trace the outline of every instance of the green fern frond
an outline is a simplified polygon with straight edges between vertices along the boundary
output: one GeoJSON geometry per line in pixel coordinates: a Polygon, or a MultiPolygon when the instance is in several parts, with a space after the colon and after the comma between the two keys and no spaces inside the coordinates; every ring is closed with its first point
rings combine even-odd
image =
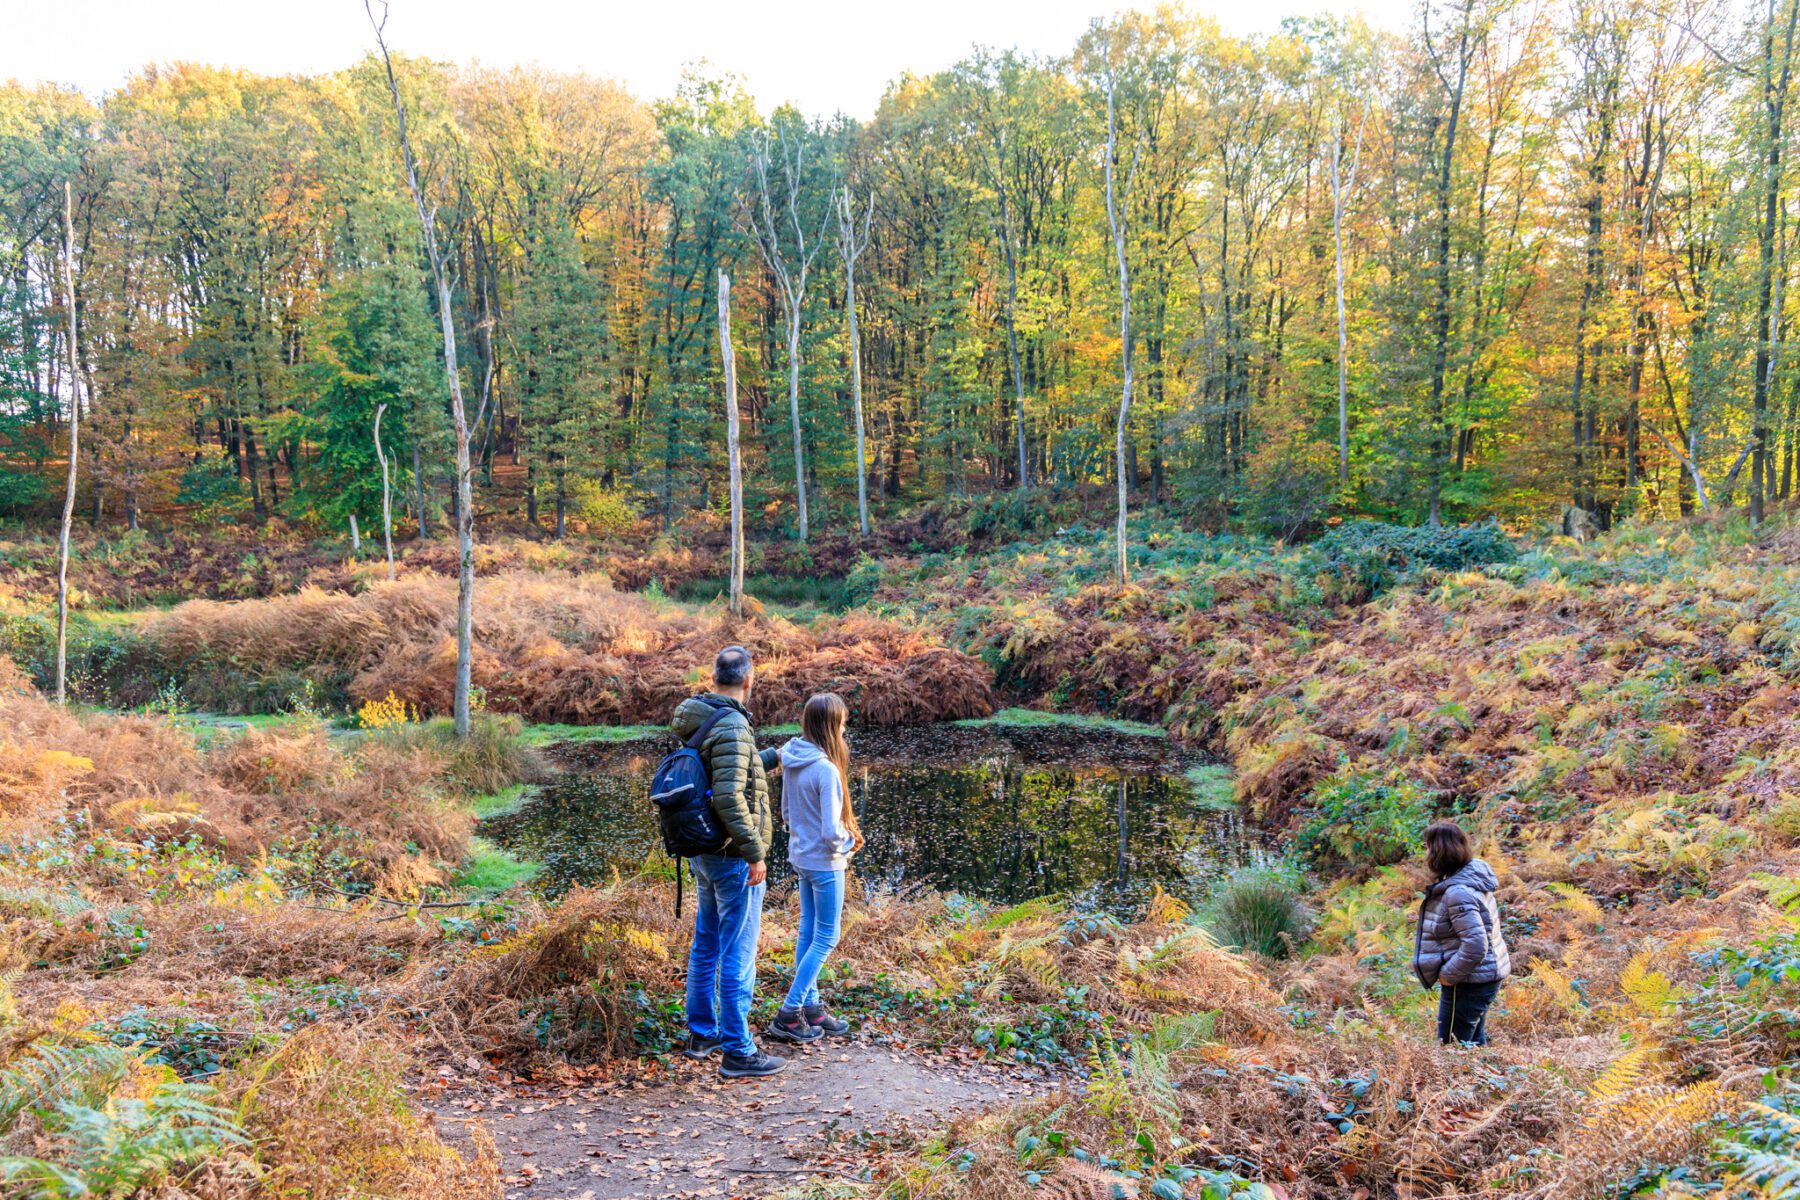
{"type": "Polygon", "coordinates": [[[131,1050],[106,1044],[59,1045],[36,1043],[21,1057],[0,1070],[0,1131],[6,1130],[25,1110],[56,1109],[70,1103],[99,1105],[128,1077],[138,1058],[131,1050]]]}

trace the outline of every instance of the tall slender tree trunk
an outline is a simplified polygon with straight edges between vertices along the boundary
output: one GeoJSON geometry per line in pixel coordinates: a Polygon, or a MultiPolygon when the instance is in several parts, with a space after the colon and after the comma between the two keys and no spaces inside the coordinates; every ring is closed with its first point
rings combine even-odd
{"type": "Polygon", "coordinates": [[[415,513],[420,541],[428,539],[430,535],[426,504],[427,500],[426,489],[422,464],[422,446],[420,438],[415,434],[412,444],[413,477],[415,513]]]}
{"type": "Polygon", "coordinates": [[[396,578],[393,548],[391,495],[391,481],[389,464],[381,438],[381,421],[389,405],[383,403],[378,406],[374,420],[373,438],[382,473],[382,502],[383,536],[388,578],[390,582],[396,578]]]}
{"type": "Polygon", "coordinates": [[[1002,215],[1002,237],[1008,274],[1008,292],[1006,312],[1008,345],[1011,371],[1015,389],[1015,437],[1017,448],[1017,487],[1024,489],[1029,486],[1025,425],[1025,395],[1016,327],[1017,289],[1017,266],[1008,197],[1004,185],[998,189],[1002,215]]]}
{"type": "Polygon", "coordinates": [[[867,497],[867,463],[862,391],[861,351],[855,292],[856,262],[868,244],[869,230],[872,222],[873,194],[865,211],[863,228],[859,238],[850,188],[846,185],[837,198],[839,222],[838,248],[845,272],[845,302],[851,369],[853,412],[856,436],[857,490],[860,534],[866,539],[870,533],[867,497]]]}
{"type": "Polygon", "coordinates": [[[473,513],[470,431],[457,359],[457,345],[449,268],[437,239],[435,214],[427,203],[419,178],[407,131],[406,111],[383,34],[386,5],[381,22],[375,19],[372,0],[364,2],[381,51],[397,119],[398,134],[406,180],[415,203],[436,288],[443,344],[445,373],[450,392],[456,456],[456,527],[459,557],[457,619],[457,658],[453,706],[455,728],[459,737],[468,737],[471,720],[473,598],[474,594],[473,513]]]}
{"type": "Polygon", "coordinates": [[[724,379],[727,421],[727,440],[729,471],[731,540],[728,604],[733,617],[741,618],[743,613],[744,553],[743,515],[743,484],[740,447],[740,419],[737,397],[735,354],[731,336],[729,276],[721,269],[718,276],[718,313],[720,348],[724,379]]]}
{"type": "Polygon", "coordinates": [[[806,543],[809,537],[809,517],[802,428],[799,399],[800,353],[800,312],[796,303],[791,308],[787,333],[789,401],[797,502],[798,535],[801,542],[806,543]]]}
{"type": "Polygon", "coordinates": [[[1789,0],[1780,71],[1777,76],[1774,65],[1776,11],[1775,0],[1769,0],[1764,39],[1762,78],[1767,140],[1763,202],[1763,220],[1759,231],[1758,312],[1758,339],[1753,390],[1751,473],[1749,505],[1751,521],[1763,521],[1768,472],[1769,408],[1775,332],[1780,313],[1775,309],[1775,238],[1779,220],[1785,106],[1791,75],[1796,22],[1800,17],[1800,0],[1789,0]]]}
{"type": "Polygon", "coordinates": [[[1341,131],[1334,130],[1332,150],[1333,225],[1338,343],[1338,436],[1339,482],[1341,486],[1348,486],[1348,418],[1347,385],[1348,349],[1343,223],[1346,199],[1354,190],[1367,114],[1367,101],[1359,124],[1356,149],[1352,157],[1348,186],[1344,186],[1341,171],[1341,131]]]}
{"type": "Polygon", "coordinates": [[[1456,145],[1470,59],[1471,15],[1474,0],[1469,0],[1464,10],[1457,48],[1455,83],[1440,78],[1447,92],[1450,105],[1445,132],[1444,149],[1436,186],[1437,222],[1434,270],[1436,285],[1432,315],[1433,337],[1429,409],[1430,423],[1430,475],[1428,483],[1428,519],[1433,526],[1441,522],[1443,472],[1449,453],[1445,415],[1445,386],[1448,363],[1451,320],[1451,278],[1452,190],[1456,145]]]}
{"type": "Polygon", "coordinates": [[[866,539],[870,533],[867,492],[866,441],[862,397],[862,379],[860,341],[856,308],[854,264],[852,263],[845,280],[849,350],[851,361],[852,398],[856,437],[856,475],[860,534],[866,539]]]}
{"type": "Polygon", "coordinates": [[[1115,466],[1117,485],[1117,509],[1115,570],[1117,583],[1123,588],[1128,578],[1127,528],[1129,478],[1128,473],[1127,436],[1133,384],[1130,308],[1131,293],[1126,245],[1126,231],[1115,195],[1115,161],[1117,146],[1115,80],[1109,75],[1107,88],[1108,118],[1105,168],[1107,213],[1112,232],[1119,276],[1122,379],[1121,401],[1116,425],[1115,466]]]}
{"type": "Polygon", "coordinates": [[[65,180],[64,193],[65,202],[62,263],[68,324],[68,382],[70,401],[67,425],[68,443],[68,468],[60,531],[57,594],[57,637],[55,699],[59,705],[66,703],[68,596],[68,570],[71,546],[71,532],[78,479],[80,406],[80,373],[77,337],[77,310],[73,258],[74,252],[72,186],[65,180]]]}

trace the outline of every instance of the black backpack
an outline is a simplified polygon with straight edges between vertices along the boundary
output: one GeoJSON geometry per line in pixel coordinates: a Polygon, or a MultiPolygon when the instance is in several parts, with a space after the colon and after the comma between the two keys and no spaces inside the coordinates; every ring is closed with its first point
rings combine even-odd
{"type": "Polygon", "coordinates": [[[682,747],[661,760],[651,778],[650,798],[657,808],[664,848],[677,861],[677,917],[681,911],[681,860],[688,857],[718,853],[726,847],[730,837],[721,827],[711,804],[712,792],[709,767],[699,749],[716,724],[732,710],[725,706],[717,706],[682,747]]]}

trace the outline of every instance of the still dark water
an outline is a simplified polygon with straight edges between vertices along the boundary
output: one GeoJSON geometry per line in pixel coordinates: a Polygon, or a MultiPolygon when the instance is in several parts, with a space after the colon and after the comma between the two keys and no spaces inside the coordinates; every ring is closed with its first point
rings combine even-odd
{"type": "MultiPolygon", "coordinates": [[[[868,843],[854,863],[854,876],[867,889],[926,887],[1007,903],[1042,896],[1064,896],[1083,908],[1134,916],[1156,885],[1190,900],[1199,896],[1214,877],[1258,858],[1259,844],[1236,811],[1201,808],[1182,771],[1192,764],[1149,740],[1094,732],[1074,741],[1065,733],[1016,730],[1003,734],[870,733],[856,741],[851,790],[868,843]]],[[[497,843],[544,864],[543,884],[554,891],[641,867],[660,842],[646,784],[664,745],[649,742],[602,750],[570,747],[561,755],[565,772],[515,812],[488,821],[483,832],[497,843]]],[[[770,881],[791,878],[778,819],[770,881]]]]}

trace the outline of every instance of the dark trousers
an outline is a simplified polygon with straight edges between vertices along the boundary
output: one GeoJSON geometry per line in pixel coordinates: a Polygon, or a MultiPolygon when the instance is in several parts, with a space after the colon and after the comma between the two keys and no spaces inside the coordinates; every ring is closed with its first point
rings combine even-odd
{"type": "Polygon", "coordinates": [[[1499,981],[1483,983],[1468,983],[1441,986],[1438,1019],[1438,1035],[1441,1042],[1482,1045],[1488,1042],[1485,1030],[1485,1014],[1500,989],[1499,981]]]}

